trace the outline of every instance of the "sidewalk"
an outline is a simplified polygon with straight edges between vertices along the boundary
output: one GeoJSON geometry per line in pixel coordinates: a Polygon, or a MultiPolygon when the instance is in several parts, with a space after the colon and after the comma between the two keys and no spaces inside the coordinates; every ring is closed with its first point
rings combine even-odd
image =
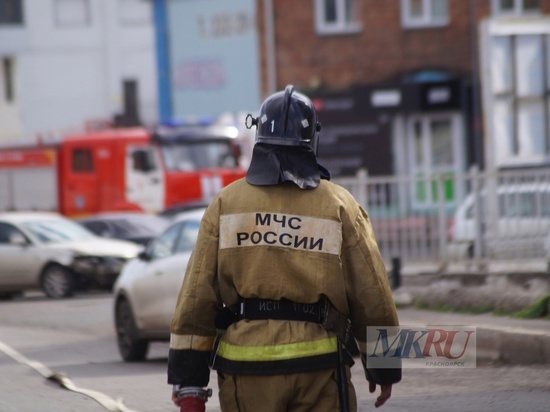
{"type": "MultiPolygon", "coordinates": [[[[477,350],[478,358],[520,364],[550,364],[550,319],[520,319],[509,316],[499,316],[488,313],[479,314],[461,313],[483,309],[512,313],[525,308],[542,297],[550,295],[550,275],[547,271],[547,263],[541,259],[521,262],[487,262],[484,266],[463,264],[449,265],[442,270],[435,265],[414,265],[404,266],[401,275],[401,286],[393,291],[397,305],[401,324],[414,326],[451,325],[477,326],[477,350]],[[455,308],[455,311],[438,311],[437,308],[455,308]],[[431,310],[416,309],[419,303],[431,310]]],[[[550,313],[550,304],[546,313],[550,313]]]]}

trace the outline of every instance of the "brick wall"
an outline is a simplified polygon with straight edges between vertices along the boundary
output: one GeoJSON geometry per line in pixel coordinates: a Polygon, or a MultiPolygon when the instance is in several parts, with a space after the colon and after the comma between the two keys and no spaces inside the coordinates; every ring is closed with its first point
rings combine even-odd
{"type": "MultiPolygon", "coordinates": [[[[477,36],[477,22],[490,14],[490,0],[449,0],[450,24],[444,27],[413,29],[404,29],[401,23],[400,0],[360,0],[360,18],[363,29],[357,33],[341,35],[318,35],[315,29],[314,0],[274,0],[277,88],[281,88],[290,83],[304,89],[320,87],[327,89],[341,89],[354,84],[369,84],[379,82],[403,72],[423,68],[438,68],[460,73],[470,73],[476,62],[477,36]]],[[[260,44],[265,42],[263,9],[264,1],[258,0],[260,44]]],[[[266,65],[265,50],[260,46],[263,91],[266,86],[266,65]]],[[[542,0],[542,10],[550,10],[550,0],[542,0]]]]}

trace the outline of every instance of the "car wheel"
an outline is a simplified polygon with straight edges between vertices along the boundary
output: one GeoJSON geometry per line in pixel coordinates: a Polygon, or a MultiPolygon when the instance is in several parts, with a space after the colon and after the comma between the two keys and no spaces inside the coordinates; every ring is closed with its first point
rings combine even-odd
{"type": "Polygon", "coordinates": [[[138,338],[138,334],[131,307],[128,301],[123,299],[116,304],[115,315],[115,321],[117,337],[117,342],[120,354],[124,361],[130,362],[133,361],[142,361],[146,358],[149,347],[149,342],[138,338]]]}
{"type": "Polygon", "coordinates": [[[54,264],[55,265],[50,265],[44,269],[42,276],[42,289],[48,297],[55,299],[65,298],[73,295],[74,291],[74,278],[72,273],[66,268],[62,266],[54,264]]]}

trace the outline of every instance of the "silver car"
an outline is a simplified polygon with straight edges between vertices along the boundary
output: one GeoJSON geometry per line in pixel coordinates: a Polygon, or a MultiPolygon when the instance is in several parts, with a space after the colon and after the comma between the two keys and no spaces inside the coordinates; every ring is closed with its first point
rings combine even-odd
{"type": "Polygon", "coordinates": [[[143,249],[139,245],[126,241],[101,238],[74,222],[56,213],[32,212],[0,212],[0,297],[8,298],[27,290],[42,289],[49,298],[63,298],[73,295],[76,290],[99,289],[111,289],[117,277],[126,261],[136,256],[143,249]]]}
{"type": "Polygon", "coordinates": [[[126,264],[114,286],[115,299],[114,304],[115,325],[119,350],[124,361],[140,361],[146,358],[150,341],[168,341],[170,333],[170,325],[187,264],[195,244],[204,208],[196,210],[183,212],[175,216],[172,224],[161,234],[149,243],[145,250],[126,264]]]}

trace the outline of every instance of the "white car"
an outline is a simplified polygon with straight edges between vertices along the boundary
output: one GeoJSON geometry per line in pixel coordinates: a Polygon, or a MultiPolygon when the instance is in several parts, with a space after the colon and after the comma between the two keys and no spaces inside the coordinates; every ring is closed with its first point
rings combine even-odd
{"type": "Polygon", "coordinates": [[[201,221],[205,208],[179,213],[171,225],[161,234],[150,242],[145,250],[126,264],[114,286],[114,314],[118,348],[124,361],[140,361],[146,358],[150,341],[168,341],[170,333],[170,324],[187,265],[196,241],[201,221]]]}
{"type": "Polygon", "coordinates": [[[543,257],[546,253],[544,249],[547,236],[550,229],[550,186],[546,184],[519,184],[502,185],[497,188],[496,215],[496,233],[490,233],[488,227],[490,214],[487,209],[486,191],[481,191],[476,198],[472,193],[468,195],[462,204],[457,208],[449,234],[449,240],[447,252],[449,258],[454,259],[470,258],[474,256],[474,245],[476,236],[480,237],[485,257],[494,258],[524,258],[543,257]],[[479,217],[476,222],[476,199],[480,199],[477,212],[479,217]]]}
{"type": "Polygon", "coordinates": [[[101,238],[71,220],[56,213],[32,212],[5,212],[0,214],[0,297],[9,298],[26,290],[42,289],[49,298],[62,298],[70,296],[76,291],[97,288],[110,290],[126,261],[136,256],[143,248],[135,243],[119,240],[101,238]]]}

